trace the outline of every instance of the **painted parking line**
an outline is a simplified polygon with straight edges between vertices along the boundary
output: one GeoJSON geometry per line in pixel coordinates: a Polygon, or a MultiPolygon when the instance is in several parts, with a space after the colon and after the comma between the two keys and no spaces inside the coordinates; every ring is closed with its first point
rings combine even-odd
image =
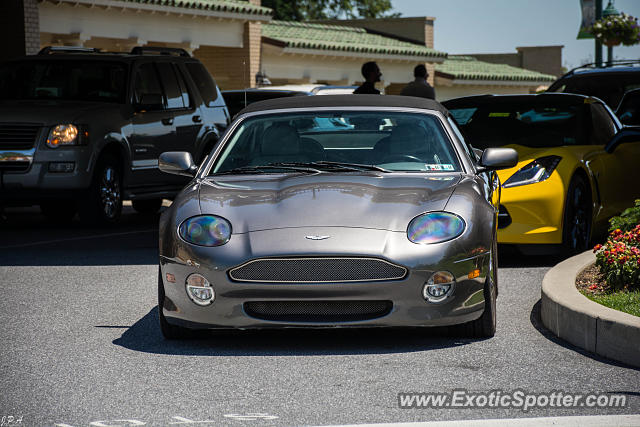
{"type": "Polygon", "coordinates": [[[483,427],[494,426],[537,427],[541,426],[568,427],[600,427],[605,426],[628,427],[636,427],[640,426],[640,415],[608,415],[603,416],[576,416],[502,419],[467,420],[425,422],[391,423],[369,424],[357,424],[322,426],[325,427],[462,427],[483,427]]]}

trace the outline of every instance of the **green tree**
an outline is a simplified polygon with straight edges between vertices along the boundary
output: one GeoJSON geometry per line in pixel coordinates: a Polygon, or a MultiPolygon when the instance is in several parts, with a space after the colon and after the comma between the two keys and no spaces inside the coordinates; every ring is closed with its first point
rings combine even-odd
{"type": "Polygon", "coordinates": [[[399,17],[400,13],[391,13],[392,9],[391,0],[263,0],[261,4],[274,10],[274,19],[278,20],[299,21],[331,19],[375,18],[390,17],[399,17]]]}

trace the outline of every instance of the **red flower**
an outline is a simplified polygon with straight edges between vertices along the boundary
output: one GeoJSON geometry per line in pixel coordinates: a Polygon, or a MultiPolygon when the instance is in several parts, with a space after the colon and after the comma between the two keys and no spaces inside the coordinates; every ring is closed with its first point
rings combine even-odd
{"type": "Polygon", "coordinates": [[[595,284],[593,284],[587,288],[590,290],[593,290],[597,288],[597,285],[595,284]]]}

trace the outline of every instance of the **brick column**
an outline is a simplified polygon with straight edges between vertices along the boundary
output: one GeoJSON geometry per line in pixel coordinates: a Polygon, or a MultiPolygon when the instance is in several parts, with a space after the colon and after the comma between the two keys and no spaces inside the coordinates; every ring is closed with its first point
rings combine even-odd
{"type": "Polygon", "coordinates": [[[40,48],[39,14],[37,0],[2,0],[0,3],[0,37],[4,43],[3,49],[0,50],[0,61],[14,58],[29,54],[36,54],[40,48]]]}

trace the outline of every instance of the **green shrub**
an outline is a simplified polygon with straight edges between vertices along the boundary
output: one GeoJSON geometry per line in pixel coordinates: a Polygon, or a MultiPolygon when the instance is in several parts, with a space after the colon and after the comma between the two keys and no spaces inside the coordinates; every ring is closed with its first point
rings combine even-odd
{"type": "Polygon", "coordinates": [[[624,232],[630,231],[636,227],[640,222],[640,199],[635,200],[635,206],[625,209],[619,216],[613,217],[609,220],[610,223],[609,232],[613,232],[614,230],[619,229],[624,232]]]}

